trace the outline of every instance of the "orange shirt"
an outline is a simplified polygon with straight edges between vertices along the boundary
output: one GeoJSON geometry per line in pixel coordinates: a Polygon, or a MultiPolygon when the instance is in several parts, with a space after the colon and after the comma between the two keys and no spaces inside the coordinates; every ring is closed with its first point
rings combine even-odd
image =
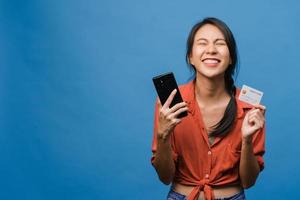
{"type": "MultiPolygon", "coordinates": [[[[213,195],[212,188],[216,186],[227,186],[240,184],[239,171],[239,160],[240,162],[242,139],[241,128],[245,113],[254,106],[243,102],[238,99],[239,90],[237,90],[236,98],[237,106],[237,117],[231,131],[225,137],[216,137],[212,145],[209,144],[208,135],[205,129],[200,110],[194,95],[194,80],[180,87],[179,87],[182,97],[188,104],[189,109],[188,114],[175,128],[170,138],[173,152],[173,157],[176,167],[175,175],[173,181],[181,184],[195,187],[189,196],[187,200],[196,200],[200,192],[203,191],[206,199],[214,199],[213,195]]],[[[264,167],[263,155],[265,151],[265,127],[253,135],[253,150],[262,171],[264,167]]],[[[151,160],[153,163],[155,153],[157,146],[156,135],[158,123],[158,106],[156,103],[154,125],[154,134],[152,148],[153,155],[151,160]]]]}

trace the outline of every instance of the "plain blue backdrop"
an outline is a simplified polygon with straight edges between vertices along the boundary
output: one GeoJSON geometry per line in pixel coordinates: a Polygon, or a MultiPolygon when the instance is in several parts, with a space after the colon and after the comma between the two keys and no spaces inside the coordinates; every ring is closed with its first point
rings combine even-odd
{"type": "Polygon", "coordinates": [[[225,21],[233,31],[239,48],[240,70],[236,85],[247,84],[264,92],[263,103],[267,108],[267,138],[265,159],[266,165],[255,186],[247,191],[248,199],[295,199],[299,196],[300,166],[299,156],[300,152],[299,102],[300,98],[299,72],[300,22],[299,14],[300,6],[299,1],[267,0],[263,1],[217,0],[208,1],[194,0],[183,1],[175,0],[158,1],[122,0],[50,0],[46,1],[34,0],[25,1],[9,0],[0,0],[0,7],[0,195],[0,199],[49,200],[139,199],[165,199],[168,187],[160,183],[150,163],[154,104],[156,94],[151,80],[154,75],[173,70],[180,85],[185,83],[191,75],[184,61],[186,37],[193,24],[207,16],[217,17],[225,21]]]}

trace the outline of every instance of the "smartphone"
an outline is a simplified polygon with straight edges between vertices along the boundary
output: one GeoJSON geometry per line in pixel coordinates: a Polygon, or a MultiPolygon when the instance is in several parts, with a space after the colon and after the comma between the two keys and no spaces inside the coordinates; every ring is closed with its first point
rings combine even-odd
{"type": "MultiPolygon", "coordinates": [[[[183,100],[178,88],[178,86],[173,73],[171,72],[167,72],[169,73],[162,74],[153,78],[153,82],[157,92],[159,98],[162,105],[164,105],[171,93],[174,89],[177,89],[176,95],[174,96],[173,100],[170,105],[170,108],[174,106],[174,105],[178,103],[183,102],[183,100]]],[[[178,118],[181,118],[187,116],[187,111],[183,112],[178,115],[178,118]]]]}

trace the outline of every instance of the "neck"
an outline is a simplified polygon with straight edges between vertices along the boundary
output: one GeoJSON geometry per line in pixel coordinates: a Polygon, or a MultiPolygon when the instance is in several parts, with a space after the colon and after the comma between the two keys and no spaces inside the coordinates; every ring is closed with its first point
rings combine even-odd
{"type": "Polygon", "coordinates": [[[195,92],[197,99],[201,101],[204,105],[215,104],[215,102],[219,102],[221,99],[225,99],[229,97],[229,95],[226,90],[224,76],[213,79],[209,79],[204,77],[198,78],[200,77],[196,77],[195,92]]]}

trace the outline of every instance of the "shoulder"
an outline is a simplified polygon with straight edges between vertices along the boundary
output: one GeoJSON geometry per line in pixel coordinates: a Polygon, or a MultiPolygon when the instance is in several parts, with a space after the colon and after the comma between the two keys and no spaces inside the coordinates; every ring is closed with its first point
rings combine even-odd
{"type": "Polygon", "coordinates": [[[192,98],[193,98],[194,92],[194,80],[193,80],[189,82],[181,85],[179,86],[179,90],[183,98],[183,99],[188,100],[192,98]]]}
{"type": "Polygon", "coordinates": [[[183,92],[181,93],[187,92],[188,88],[189,89],[191,82],[186,83],[181,85],[179,85],[178,89],[179,87],[180,92],[183,92]]]}

